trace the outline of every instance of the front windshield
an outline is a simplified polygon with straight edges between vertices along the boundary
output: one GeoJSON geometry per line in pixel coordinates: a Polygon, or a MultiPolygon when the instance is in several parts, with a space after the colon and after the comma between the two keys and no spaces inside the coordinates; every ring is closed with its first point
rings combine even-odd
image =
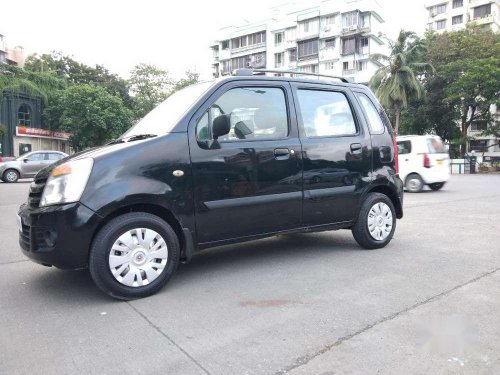
{"type": "Polygon", "coordinates": [[[187,87],[173,94],[149,113],[135,125],[123,134],[121,138],[147,134],[160,135],[170,132],[184,114],[208,89],[214,82],[210,81],[196,84],[187,87]]]}

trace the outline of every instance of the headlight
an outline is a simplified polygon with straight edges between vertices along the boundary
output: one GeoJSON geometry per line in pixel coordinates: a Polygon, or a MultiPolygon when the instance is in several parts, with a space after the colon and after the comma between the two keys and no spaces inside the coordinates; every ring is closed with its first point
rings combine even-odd
{"type": "Polygon", "coordinates": [[[40,203],[40,207],[49,205],[75,202],[79,200],[85,188],[93,166],[93,159],[87,158],[64,163],[53,169],[44,189],[40,203]]]}

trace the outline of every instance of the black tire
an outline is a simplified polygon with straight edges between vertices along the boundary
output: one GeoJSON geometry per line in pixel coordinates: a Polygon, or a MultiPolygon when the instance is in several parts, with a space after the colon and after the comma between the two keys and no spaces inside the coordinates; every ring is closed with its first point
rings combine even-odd
{"type": "Polygon", "coordinates": [[[20,175],[18,171],[14,169],[8,169],[3,173],[2,178],[2,180],[7,183],[15,183],[19,181],[20,175]],[[13,178],[9,176],[14,176],[14,178],[13,178]]]}
{"type": "Polygon", "coordinates": [[[412,193],[416,193],[421,192],[424,186],[424,183],[421,177],[416,173],[412,173],[406,177],[405,184],[406,189],[410,192],[412,193]]]}
{"type": "Polygon", "coordinates": [[[444,185],[446,183],[442,182],[439,182],[441,183],[433,183],[428,185],[430,189],[434,190],[432,191],[437,191],[441,189],[444,185]]]}
{"type": "Polygon", "coordinates": [[[168,282],[175,272],[178,266],[180,258],[180,247],[178,237],[170,225],[156,215],[140,212],[135,212],[122,215],[113,219],[100,230],[94,240],[91,248],[89,260],[89,267],[92,278],[98,287],[104,292],[117,299],[128,300],[145,297],[156,293],[168,282]],[[149,285],[134,287],[121,284],[112,274],[109,265],[109,254],[114,243],[124,232],[135,228],[145,228],[154,230],[163,237],[167,246],[168,252],[167,262],[162,272],[149,285]]]}
{"type": "Polygon", "coordinates": [[[352,231],[354,238],[359,245],[365,249],[376,249],[384,247],[390,242],[394,234],[396,227],[396,212],[393,203],[386,195],[379,193],[369,193],[366,197],[359,212],[356,222],[352,228],[352,231]],[[368,215],[372,207],[379,202],[383,202],[390,208],[392,216],[392,228],[388,236],[382,240],[375,240],[370,233],[368,226],[368,215]]]}

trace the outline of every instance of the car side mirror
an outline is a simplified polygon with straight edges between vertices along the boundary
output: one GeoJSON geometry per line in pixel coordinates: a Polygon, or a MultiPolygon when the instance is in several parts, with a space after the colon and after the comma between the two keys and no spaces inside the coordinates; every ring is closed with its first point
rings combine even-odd
{"type": "Polygon", "coordinates": [[[218,116],[213,120],[212,129],[212,135],[214,140],[216,140],[220,137],[229,133],[231,126],[230,119],[230,115],[223,114],[218,116]]]}
{"type": "Polygon", "coordinates": [[[26,158],[22,160],[24,161],[22,162],[27,163],[28,161],[28,159],[26,158]]]}

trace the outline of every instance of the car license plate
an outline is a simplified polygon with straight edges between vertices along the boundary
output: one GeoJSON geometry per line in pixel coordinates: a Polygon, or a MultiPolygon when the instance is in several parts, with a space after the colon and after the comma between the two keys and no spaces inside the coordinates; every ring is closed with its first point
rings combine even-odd
{"type": "Polygon", "coordinates": [[[443,165],[444,164],[444,160],[437,160],[437,164],[439,165],[443,165]]]}
{"type": "Polygon", "coordinates": [[[15,215],[17,216],[17,223],[18,229],[21,233],[22,231],[22,220],[20,216],[19,215],[15,215]]]}

